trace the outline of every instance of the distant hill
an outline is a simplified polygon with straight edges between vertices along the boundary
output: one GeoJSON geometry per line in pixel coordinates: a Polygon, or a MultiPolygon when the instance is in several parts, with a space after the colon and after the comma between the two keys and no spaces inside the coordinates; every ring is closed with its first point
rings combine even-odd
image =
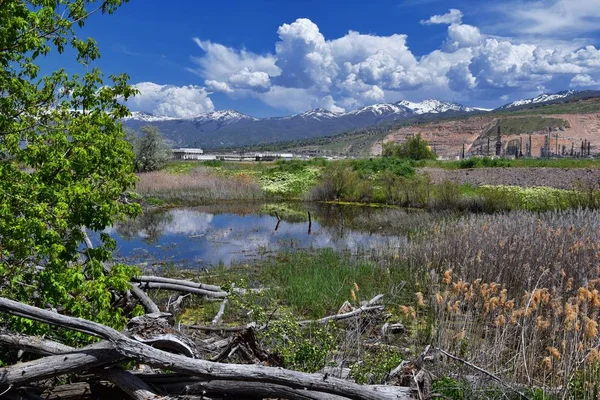
{"type": "Polygon", "coordinates": [[[176,146],[192,146],[208,148],[234,147],[315,138],[363,129],[371,126],[421,117],[426,118],[445,118],[453,116],[461,116],[485,112],[479,109],[468,107],[459,104],[430,99],[419,103],[404,101],[394,103],[376,104],[345,113],[335,113],[321,109],[317,109],[302,113],[284,117],[258,119],[232,110],[219,111],[200,115],[194,118],[179,119],[136,112],[123,120],[125,127],[136,130],[145,125],[155,125],[162,134],[176,146]]]}

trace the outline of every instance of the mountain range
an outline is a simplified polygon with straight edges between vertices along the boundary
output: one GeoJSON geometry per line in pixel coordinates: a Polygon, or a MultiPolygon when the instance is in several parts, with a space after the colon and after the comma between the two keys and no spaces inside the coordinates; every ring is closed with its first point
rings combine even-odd
{"type": "Polygon", "coordinates": [[[394,103],[384,103],[371,105],[344,113],[335,113],[321,108],[285,117],[257,118],[231,110],[217,111],[203,114],[187,119],[157,116],[136,111],[123,120],[124,126],[137,131],[143,125],[155,125],[167,139],[175,146],[212,148],[240,146],[328,136],[360,129],[385,123],[391,123],[422,118],[428,120],[462,116],[493,111],[509,111],[554,102],[567,101],[572,98],[600,96],[600,91],[566,91],[553,94],[544,94],[531,99],[526,99],[513,102],[493,110],[469,107],[454,103],[431,99],[420,102],[412,102],[404,100],[394,103]]]}

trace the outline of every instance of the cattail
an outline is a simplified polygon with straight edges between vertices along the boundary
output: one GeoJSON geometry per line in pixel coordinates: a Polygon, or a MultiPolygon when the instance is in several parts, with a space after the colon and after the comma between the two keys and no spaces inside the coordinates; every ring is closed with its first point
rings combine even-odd
{"type": "Polygon", "coordinates": [[[586,316],[584,319],[584,334],[587,339],[591,339],[596,337],[598,334],[598,323],[594,320],[586,316]]]}
{"type": "Polygon", "coordinates": [[[572,329],[573,324],[575,321],[577,317],[577,313],[575,310],[573,305],[569,303],[565,304],[564,309],[565,317],[564,324],[567,329],[568,330],[572,329]]]}
{"type": "Polygon", "coordinates": [[[444,277],[442,282],[447,285],[448,285],[451,283],[452,277],[452,269],[449,269],[444,272],[444,277]]]}
{"type": "Polygon", "coordinates": [[[586,357],[587,361],[594,364],[599,362],[600,360],[600,351],[597,350],[599,349],[593,348],[586,357]]]}
{"type": "Polygon", "coordinates": [[[499,314],[496,318],[494,322],[495,326],[498,327],[505,325],[506,321],[505,317],[503,314],[499,314]]]}
{"type": "Polygon", "coordinates": [[[459,332],[452,337],[452,340],[456,341],[460,341],[464,339],[466,335],[466,334],[465,330],[463,330],[459,332]]]}
{"type": "Polygon", "coordinates": [[[416,294],[416,298],[417,304],[419,307],[425,307],[424,297],[422,292],[417,292],[416,294]]]}
{"type": "Polygon", "coordinates": [[[514,309],[515,304],[515,300],[513,299],[510,300],[505,302],[507,303],[504,304],[504,310],[506,311],[510,311],[514,309]]]}
{"type": "Polygon", "coordinates": [[[547,350],[554,359],[558,361],[561,359],[561,354],[559,350],[555,347],[547,347],[547,350]]]}
{"type": "Polygon", "coordinates": [[[438,291],[435,296],[435,300],[438,305],[440,305],[444,300],[441,294],[438,291]]]}
{"type": "Polygon", "coordinates": [[[573,278],[571,277],[567,280],[566,289],[567,291],[572,290],[573,286],[573,278]]]}
{"type": "Polygon", "coordinates": [[[552,368],[552,361],[551,357],[547,356],[543,358],[542,362],[542,366],[545,370],[550,371],[552,368]]]}
{"type": "Polygon", "coordinates": [[[592,298],[592,292],[588,290],[588,289],[584,287],[580,287],[577,291],[577,297],[580,302],[581,303],[590,301],[592,298]]]}
{"type": "Polygon", "coordinates": [[[600,308],[600,295],[598,289],[595,289],[591,291],[591,295],[590,304],[592,308],[596,309],[600,308]]]}
{"type": "Polygon", "coordinates": [[[536,327],[538,330],[542,330],[546,329],[550,326],[550,322],[542,316],[538,316],[536,320],[536,327]]]}
{"type": "Polygon", "coordinates": [[[461,304],[459,300],[456,300],[452,308],[454,313],[458,313],[460,309],[460,304],[461,304]]]}

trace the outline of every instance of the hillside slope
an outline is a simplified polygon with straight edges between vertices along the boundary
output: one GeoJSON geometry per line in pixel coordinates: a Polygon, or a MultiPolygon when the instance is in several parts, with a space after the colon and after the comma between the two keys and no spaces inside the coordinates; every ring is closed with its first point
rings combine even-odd
{"type": "Polygon", "coordinates": [[[488,154],[494,155],[499,126],[500,128],[503,153],[509,153],[520,147],[524,153],[531,136],[532,157],[540,156],[546,135],[550,132],[550,150],[569,153],[573,149],[578,152],[583,140],[590,142],[591,154],[600,153],[600,97],[562,104],[553,104],[533,109],[514,112],[498,112],[458,119],[439,121],[402,127],[392,130],[383,140],[376,143],[371,147],[371,155],[381,154],[382,143],[388,141],[401,142],[411,135],[419,134],[430,143],[441,158],[454,159],[460,155],[464,144],[466,155],[488,154]],[[490,147],[488,153],[488,138],[490,147]]]}

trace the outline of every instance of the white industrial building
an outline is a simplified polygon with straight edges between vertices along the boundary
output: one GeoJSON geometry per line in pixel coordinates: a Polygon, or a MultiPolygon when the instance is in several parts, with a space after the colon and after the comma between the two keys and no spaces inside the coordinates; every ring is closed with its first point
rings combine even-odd
{"type": "Polygon", "coordinates": [[[204,159],[203,155],[204,151],[200,148],[180,148],[172,150],[174,159],[187,160],[199,160],[204,159]]]}

